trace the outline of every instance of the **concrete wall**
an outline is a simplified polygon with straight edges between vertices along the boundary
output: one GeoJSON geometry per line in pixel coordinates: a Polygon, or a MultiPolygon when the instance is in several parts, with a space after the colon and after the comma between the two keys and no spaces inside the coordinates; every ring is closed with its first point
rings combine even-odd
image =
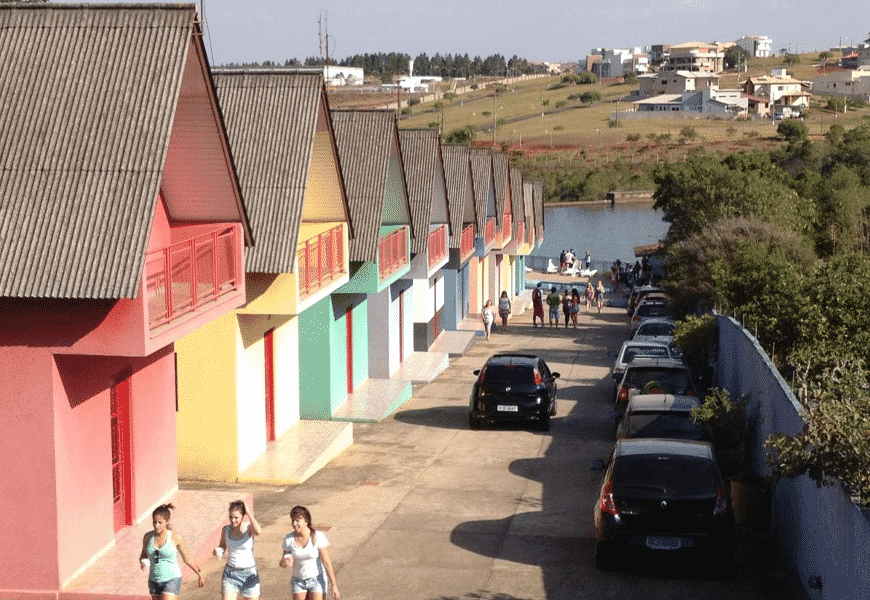
{"type": "MultiPolygon", "coordinates": [[[[870,593],[870,524],[865,514],[851,502],[849,495],[841,485],[818,488],[806,475],[792,480],[784,479],[775,484],[772,489],[771,520],[773,533],[780,547],[790,559],[798,578],[806,588],[809,597],[833,600],[867,598],[870,593]],[[819,577],[823,586],[819,589],[810,589],[808,579],[819,577]]],[[[729,317],[719,316],[718,321],[720,336],[719,344],[718,385],[728,390],[732,399],[747,398],[750,423],[749,450],[752,470],[755,476],[769,476],[771,472],[765,461],[766,449],[763,442],[771,435],[778,433],[798,434],[803,429],[804,421],[800,414],[800,405],[757,341],[735,321],[729,317]]]]}

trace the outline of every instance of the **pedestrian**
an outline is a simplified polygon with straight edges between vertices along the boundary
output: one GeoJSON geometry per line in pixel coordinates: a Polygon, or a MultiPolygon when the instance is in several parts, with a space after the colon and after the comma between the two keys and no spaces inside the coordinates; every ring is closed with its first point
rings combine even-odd
{"type": "Polygon", "coordinates": [[[603,306],[604,300],[605,288],[604,288],[602,280],[599,279],[597,283],[596,294],[596,299],[598,310],[599,315],[603,306]]]}
{"type": "Polygon", "coordinates": [[[578,324],[578,319],[580,300],[580,296],[579,292],[576,287],[572,289],[571,296],[572,301],[571,308],[571,320],[575,329],[577,328],[578,324]]]}
{"type": "Polygon", "coordinates": [[[153,530],[144,534],[140,561],[142,570],[149,569],[148,586],[152,600],[173,600],[180,592],[182,576],[178,561],[179,554],[186,565],[197,574],[199,588],[204,586],[204,577],[199,567],[195,562],[180,534],[171,530],[170,525],[171,510],[175,508],[172,504],[162,504],[153,510],[152,515],[153,530]]]}
{"type": "Polygon", "coordinates": [[[562,308],[564,316],[565,324],[565,328],[568,328],[571,316],[572,306],[573,304],[570,291],[568,288],[566,288],[562,300],[562,308]]]}
{"type": "Polygon", "coordinates": [[[242,499],[231,502],[228,510],[230,524],[223,527],[219,545],[213,553],[219,558],[227,553],[227,562],[223,572],[221,588],[222,600],[236,600],[239,594],[246,599],[254,599],[260,597],[260,579],[256,566],[253,552],[254,538],[261,533],[261,528],[252,511],[248,509],[242,499]],[[243,522],[247,515],[248,522],[243,522]]]}
{"type": "Polygon", "coordinates": [[[485,336],[486,340],[489,340],[494,319],[493,308],[492,310],[493,302],[490,298],[484,305],[481,311],[481,317],[485,330],[485,336]]]}
{"type": "Polygon", "coordinates": [[[562,274],[566,267],[566,251],[563,249],[560,254],[559,261],[560,265],[559,270],[559,274],[562,274]]]}
{"type": "Polygon", "coordinates": [[[585,253],[585,267],[586,271],[591,270],[592,262],[592,257],[591,253],[588,249],[585,253]]]}
{"type": "Polygon", "coordinates": [[[502,321],[502,326],[506,332],[508,318],[511,313],[511,302],[508,296],[507,291],[502,291],[499,301],[498,311],[502,321]]]}
{"type": "Polygon", "coordinates": [[[324,600],[330,587],[334,600],[340,600],[340,594],[328,551],[329,541],[323,532],[316,531],[312,525],[310,512],[305,506],[295,506],[290,513],[293,531],[285,536],[283,544],[283,556],[278,565],[283,568],[292,567],[292,600],[324,600]]]}
{"type": "Polygon", "coordinates": [[[571,249],[566,253],[565,260],[566,269],[570,269],[574,267],[575,255],[573,249],[571,249]]]}
{"type": "Polygon", "coordinates": [[[619,273],[616,264],[611,265],[611,283],[613,288],[616,293],[619,289],[619,273]]]}
{"type": "Polygon", "coordinates": [[[541,327],[544,327],[544,315],[542,289],[542,283],[538,282],[537,286],[533,290],[532,294],[533,314],[533,327],[537,327],[536,319],[540,318],[541,323],[541,327]]]}
{"type": "Polygon", "coordinates": [[[589,312],[593,304],[595,296],[595,290],[590,281],[589,283],[588,281],[585,292],[586,308],[587,313],[589,312]]]}
{"type": "Polygon", "coordinates": [[[546,299],[549,309],[549,322],[551,328],[558,325],[558,313],[561,299],[555,286],[551,286],[551,292],[546,299]]]}

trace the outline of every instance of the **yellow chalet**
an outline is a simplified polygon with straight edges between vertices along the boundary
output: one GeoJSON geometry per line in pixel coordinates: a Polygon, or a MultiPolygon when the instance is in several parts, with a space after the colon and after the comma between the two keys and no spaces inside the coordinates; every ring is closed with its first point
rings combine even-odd
{"type": "Polygon", "coordinates": [[[179,473],[183,477],[208,480],[279,483],[299,483],[352,443],[352,424],[303,418],[299,343],[302,313],[323,302],[329,302],[330,295],[349,280],[348,246],[352,233],[346,196],[323,79],[320,71],[221,69],[212,72],[256,243],[245,259],[247,304],[178,342],[179,401],[178,426],[179,473]]]}

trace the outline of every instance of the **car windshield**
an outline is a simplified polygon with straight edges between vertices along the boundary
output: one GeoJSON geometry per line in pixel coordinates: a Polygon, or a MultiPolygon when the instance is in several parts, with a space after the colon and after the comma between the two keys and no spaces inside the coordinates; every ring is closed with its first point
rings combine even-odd
{"type": "Polygon", "coordinates": [[[630,346],[625,349],[623,353],[622,362],[626,363],[631,362],[635,357],[658,358],[668,358],[669,356],[667,348],[663,346],[630,346]]]}
{"type": "Polygon", "coordinates": [[[687,372],[682,369],[655,367],[643,367],[628,370],[625,379],[625,384],[632,388],[639,389],[649,388],[645,393],[660,393],[683,394],[691,388],[691,382],[687,372]]]}
{"type": "Polygon", "coordinates": [[[707,458],[670,455],[631,455],[618,457],[612,473],[614,485],[628,490],[634,488],[654,490],[682,495],[715,495],[718,488],[718,477],[714,463],[707,458]]]}
{"type": "Polygon", "coordinates": [[[653,336],[668,336],[672,335],[675,328],[673,324],[665,323],[647,323],[640,326],[637,333],[638,335],[653,336]]]}
{"type": "Polygon", "coordinates": [[[526,365],[500,364],[487,365],[483,381],[487,383],[510,384],[529,383],[534,381],[533,367],[526,365]]]}
{"type": "Polygon", "coordinates": [[[690,413],[674,411],[663,412],[657,411],[640,411],[629,414],[628,437],[662,438],[698,440],[703,439],[703,428],[693,420],[690,413]]]}

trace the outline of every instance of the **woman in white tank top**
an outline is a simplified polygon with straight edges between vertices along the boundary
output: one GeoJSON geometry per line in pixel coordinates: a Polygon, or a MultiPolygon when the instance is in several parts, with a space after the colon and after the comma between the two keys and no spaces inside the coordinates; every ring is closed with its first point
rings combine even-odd
{"type": "Polygon", "coordinates": [[[220,545],[215,549],[215,555],[221,557],[226,552],[227,560],[222,579],[222,600],[236,600],[239,594],[245,599],[254,599],[260,597],[260,582],[253,554],[254,537],[261,533],[261,527],[252,513],[240,499],[231,503],[229,507],[229,524],[223,528],[220,545]],[[248,517],[249,523],[244,523],[244,516],[248,517]]]}

